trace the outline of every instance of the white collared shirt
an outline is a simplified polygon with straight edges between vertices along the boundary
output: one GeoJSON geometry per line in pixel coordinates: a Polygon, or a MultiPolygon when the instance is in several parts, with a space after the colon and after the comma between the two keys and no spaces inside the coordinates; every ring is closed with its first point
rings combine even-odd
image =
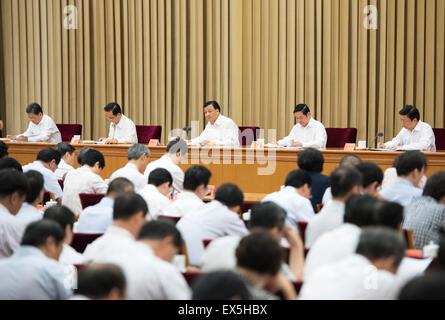
{"type": "Polygon", "coordinates": [[[64,179],[66,175],[69,171],[74,170],[74,167],[73,167],[65,162],[62,158],[55,173],[59,181],[60,180],[64,180],[64,179]]]}
{"type": "Polygon", "coordinates": [[[145,187],[137,192],[143,197],[147,204],[148,208],[149,215],[146,215],[146,219],[152,218],[153,219],[157,219],[158,216],[164,212],[167,207],[170,203],[169,199],[159,191],[157,187],[151,184],[148,184],[144,186],[145,187]]]}
{"type": "Polygon", "coordinates": [[[288,136],[278,141],[278,144],[282,146],[290,146],[294,140],[301,142],[304,148],[312,147],[315,148],[322,149],[326,148],[327,138],[327,134],[324,125],[320,122],[316,120],[311,117],[308,123],[305,127],[298,123],[294,126],[288,136]]]}
{"type": "Polygon", "coordinates": [[[423,190],[414,186],[411,182],[406,179],[398,177],[392,183],[388,185],[383,189],[381,190],[380,194],[385,200],[396,202],[403,206],[407,206],[411,201],[415,197],[422,195],[423,190]]]}
{"type": "Polygon", "coordinates": [[[315,215],[313,208],[309,199],[305,198],[298,193],[297,189],[291,186],[286,186],[280,190],[270,194],[263,198],[261,202],[271,201],[282,207],[287,213],[287,222],[294,227],[298,227],[298,222],[303,221],[309,221],[316,216],[315,215]]]}
{"type": "Polygon", "coordinates": [[[402,128],[398,135],[390,141],[385,143],[385,147],[399,147],[403,150],[415,150],[436,151],[435,140],[435,136],[433,131],[430,125],[424,122],[419,121],[414,129],[411,131],[405,128],[402,128]]]}
{"type": "Polygon", "coordinates": [[[213,125],[209,121],[201,135],[191,140],[191,144],[200,144],[205,141],[210,141],[216,145],[225,146],[240,147],[239,138],[239,129],[235,122],[231,119],[227,117],[220,114],[213,125]]]}
{"type": "Polygon", "coordinates": [[[52,171],[44,166],[41,161],[37,160],[33,162],[24,166],[23,167],[23,172],[26,172],[32,170],[40,172],[44,178],[44,187],[45,191],[53,193],[56,199],[63,197],[63,192],[58,181],[56,174],[52,171]]]}
{"type": "Polygon", "coordinates": [[[24,136],[28,138],[28,142],[43,142],[52,143],[56,144],[62,142],[61,134],[55,123],[52,118],[44,114],[40,123],[36,125],[30,121],[27,130],[19,136],[24,136]]]}
{"type": "Polygon", "coordinates": [[[145,179],[144,174],[140,173],[136,165],[132,163],[128,162],[125,166],[117,170],[111,175],[110,180],[110,184],[114,179],[124,177],[122,178],[126,178],[131,181],[134,185],[136,191],[142,189],[147,183],[148,179],[145,179]]]}
{"type": "Polygon", "coordinates": [[[108,228],[112,225],[113,221],[113,210],[114,200],[106,196],[100,200],[100,202],[95,205],[85,208],[80,215],[79,219],[74,225],[74,233],[85,233],[89,234],[93,233],[105,233],[108,228]]]}
{"type": "Polygon", "coordinates": [[[16,213],[16,218],[22,221],[26,224],[39,220],[43,218],[43,213],[39,211],[36,207],[31,204],[24,202],[21,208],[17,214],[16,213]]]}
{"type": "Polygon", "coordinates": [[[59,263],[63,264],[64,265],[76,265],[83,264],[85,261],[83,255],[78,252],[68,244],[64,243],[63,245],[63,249],[60,255],[59,259],[59,263]]]}
{"type": "Polygon", "coordinates": [[[115,264],[122,268],[126,278],[128,299],[133,300],[190,300],[191,292],[183,276],[175,266],[157,257],[149,246],[144,243],[136,242],[130,251],[109,258],[107,262],[115,264]]]}
{"type": "Polygon", "coordinates": [[[197,196],[194,192],[185,190],[178,194],[176,198],[165,210],[164,215],[176,217],[182,217],[190,213],[198,211],[202,209],[205,204],[202,199],[197,196]]]}
{"type": "Polygon", "coordinates": [[[110,123],[109,134],[108,139],[117,139],[118,143],[127,144],[133,144],[138,143],[136,128],[134,122],[124,115],[122,114],[121,118],[118,124],[110,123]]]}
{"type": "Polygon", "coordinates": [[[215,200],[204,205],[201,210],[187,214],[178,222],[177,227],[181,233],[186,244],[191,265],[199,266],[204,252],[204,246],[202,241],[207,239],[211,240],[228,235],[245,236],[248,232],[244,223],[237,214],[218,201],[215,200]]]}
{"type": "Polygon", "coordinates": [[[9,257],[20,245],[24,230],[25,230],[26,224],[10,213],[8,209],[4,205],[0,204],[0,260],[5,257],[9,257]]]}
{"type": "Polygon", "coordinates": [[[315,271],[305,279],[300,295],[300,299],[305,300],[309,299],[322,300],[372,300],[395,299],[398,292],[398,284],[395,275],[385,270],[378,270],[366,257],[357,254],[353,254],[339,261],[321,267],[315,271]],[[369,279],[372,275],[372,281],[369,279]]]}
{"type": "Polygon", "coordinates": [[[345,208],[345,204],[339,201],[335,200],[330,200],[314,218],[308,223],[307,228],[305,234],[305,244],[306,248],[310,248],[315,243],[316,239],[324,233],[334,229],[339,226],[343,224],[344,214],[345,208]]]}
{"type": "Polygon", "coordinates": [[[115,256],[129,251],[136,244],[134,236],[130,232],[123,228],[112,225],[107,230],[104,235],[103,235],[87,246],[83,255],[86,262],[104,262],[109,259],[115,256]]]}
{"type": "Polygon", "coordinates": [[[80,193],[100,193],[105,194],[108,188],[108,186],[102,178],[97,174],[93,172],[89,166],[85,165],[77,169],[70,171],[67,175],[64,182],[64,195],[62,199],[62,205],[65,205],[75,213],[80,214],[82,211],[82,207],[79,196],[80,193]]]}
{"type": "Polygon", "coordinates": [[[161,158],[150,163],[148,165],[145,171],[144,176],[145,181],[149,182],[148,181],[149,174],[154,170],[158,168],[163,168],[170,172],[172,176],[173,180],[173,187],[176,192],[181,192],[183,189],[184,173],[180,167],[174,163],[172,159],[165,153],[161,158]]]}

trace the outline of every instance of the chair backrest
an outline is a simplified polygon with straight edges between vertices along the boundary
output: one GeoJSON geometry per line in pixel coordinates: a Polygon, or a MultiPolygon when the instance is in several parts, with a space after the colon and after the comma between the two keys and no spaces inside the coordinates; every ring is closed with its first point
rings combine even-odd
{"type": "Polygon", "coordinates": [[[298,230],[303,242],[304,245],[305,239],[305,233],[308,223],[309,222],[303,221],[299,221],[298,224],[298,230]]]}
{"type": "Polygon", "coordinates": [[[58,182],[62,190],[64,189],[64,180],[59,179],[58,182]]]}
{"type": "Polygon", "coordinates": [[[435,134],[435,139],[436,149],[439,150],[445,151],[445,128],[433,128],[434,136],[435,134]]]}
{"type": "Polygon", "coordinates": [[[167,221],[171,222],[176,225],[177,223],[180,219],[180,217],[176,217],[163,215],[159,215],[157,219],[160,220],[167,221]]]}
{"type": "Polygon", "coordinates": [[[79,196],[81,203],[83,209],[88,208],[86,207],[92,206],[100,202],[101,200],[105,195],[106,194],[94,193],[80,193],[79,196]]]}
{"type": "Polygon", "coordinates": [[[343,148],[346,143],[356,143],[357,133],[357,129],[355,128],[326,128],[327,136],[327,141],[326,148],[343,148]]]}
{"type": "Polygon", "coordinates": [[[70,142],[74,135],[81,135],[82,133],[82,125],[80,124],[56,124],[61,134],[63,143],[64,142],[70,142]]]}
{"type": "Polygon", "coordinates": [[[259,133],[260,127],[254,126],[240,126],[239,129],[239,141],[241,146],[250,146],[252,142],[257,140],[257,136],[259,133]]]}
{"type": "Polygon", "coordinates": [[[88,245],[101,236],[103,235],[99,233],[92,234],[76,233],[74,233],[73,238],[71,245],[77,252],[82,253],[83,253],[88,245]]]}
{"type": "Polygon", "coordinates": [[[136,125],[136,130],[138,139],[138,143],[146,144],[149,143],[150,139],[156,139],[160,141],[161,140],[162,126],[158,125],[136,125]]]}
{"type": "Polygon", "coordinates": [[[206,239],[202,240],[204,247],[204,248],[208,248],[206,247],[214,240],[210,239],[206,239]]]}

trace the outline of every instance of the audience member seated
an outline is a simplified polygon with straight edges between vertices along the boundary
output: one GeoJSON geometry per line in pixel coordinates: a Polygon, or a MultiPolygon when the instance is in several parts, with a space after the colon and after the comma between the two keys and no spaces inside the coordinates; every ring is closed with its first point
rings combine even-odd
{"type": "Polygon", "coordinates": [[[208,193],[208,185],[212,174],[205,166],[195,165],[187,169],[184,176],[183,188],[184,188],[183,192],[179,193],[176,198],[168,207],[163,214],[164,215],[179,217],[185,216],[186,214],[200,210],[204,205],[203,199],[208,193]]]}
{"type": "Polygon", "coordinates": [[[102,153],[94,149],[88,149],[81,155],[81,166],[75,170],[70,171],[66,176],[64,184],[64,195],[61,203],[66,206],[78,216],[82,211],[82,207],[79,196],[80,193],[105,193],[109,187],[101,177],[100,174],[105,166],[105,160],[102,153]]]}
{"type": "Polygon", "coordinates": [[[387,200],[397,202],[404,206],[407,206],[413,198],[422,194],[422,189],[417,187],[425,172],[427,165],[427,161],[424,155],[419,151],[406,151],[399,156],[396,161],[397,179],[392,183],[385,187],[380,193],[381,196],[387,200]]]}
{"type": "Polygon", "coordinates": [[[7,157],[8,157],[8,148],[9,148],[8,146],[5,142],[1,141],[0,142],[0,159],[7,157]]]}
{"type": "MultiPolygon", "coordinates": [[[[397,169],[396,171],[397,162],[398,158],[396,158],[393,163],[393,167],[387,168],[384,172],[384,176],[382,184],[382,189],[385,188],[397,180],[397,169]]],[[[417,187],[423,189],[425,186],[427,180],[427,176],[424,174],[417,185],[417,187]]]]}
{"type": "Polygon", "coordinates": [[[312,180],[309,174],[303,170],[293,170],[288,174],[283,188],[279,191],[270,194],[263,198],[262,201],[273,201],[287,211],[287,222],[292,226],[296,228],[299,221],[310,221],[315,215],[310,201],[312,180]]]}
{"type": "Polygon", "coordinates": [[[215,271],[204,274],[198,277],[192,288],[193,292],[192,296],[192,300],[251,300],[252,298],[246,282],[239,273],[227,270],[222,271],[215,271]]]}
{"type": "Polygon", "coordinates": [[[78,271],[77,284],[77,288],[75,291],[75,295],[69,300],[125,300],[127,296],[126,291],[127,286],[125,276],[121,268],[112,264],[91,264],[78,271]]]}
{"type": "Polygon", "coordinates": [[[115,199],[113,207],[113,224],[107,230],[104,235],[97,239],[87,247],[84,253],[85,260],[89,262],[102,262],[119,254],[127,252],[135,245],[135,239],[139,233],[141,228],[145,221],[145,217],[148,210],[147,205],[143,198],[139,195],[134,193],[128,193],[120,196],[115,199]]]}
{"type": "Polygon", "coordinates": [[[371,300],[396,299],[398,291],[397,279],[395,275],[404,256],[405,252],[405,245],[403,237],[392,229],[383,227],[370,227],[364,229],[360,237],[355,253],[343,259],[324,266],[316,270],[306,278],[301,291],[301,299],[358,300],[371,300]]]}
{"type": "Polygon", "coordinates": [[[63,243],[65,236],[63,229],[54,221],[42,220],[31,223],[28,225],[24,233],[21,245],[12,256],[6,259],[0,260],[0,273],[2,277],[0,288],[0,299],[5,300],[55,300],[66,299],[71,295],[71,291],[65,287],[65,281],[66,277],[63,267],[57,261],[63,248],[63,243]]]}
{"type": "Polygon", "coordinates": [[[239,211],[243,202],[244,196],[242,192],[236,185],[230,184],[224,184],[217,189],[215,196],[215,200],[205,205],[201,210],[190,213],[181,218],[177,225],[185,241],[190,262],[191,265],[200,266],[202,257],[204,250],[203,240],[207,239],[210,240],[229,235],[242,236],[248,232],[244,223],[239,216],[239,211]]]}
{"type": "Polygon", "coordinates": [[[445,273],[442,271],[423,275],[416,278],[412,280],[402,288],[398,297],[399,300],[445,300],[445,273]]]}
{"type": "Polygon", "coordinates": [[[5,157],[0,159],[0,170],[5,169],[14,169],[20,172],[23,172],[23,170],[22,166],[16,159],[8,157],[5,157]]]}
{"type": "Polygon", "coordinates": [[[180,167],[178,166],[181,161],[186,158],[188,151],[187,143],[183,140],[179,138],[175,138],[169,142],[166,148],[166,152],[161,158],[150,163],[147,167],[144,174],[145,181],[148,181],[148,177],[151,171],[158,168],[163,168],[169,171],[173,178],[173,186],[175,193],[182,192],[183,189],[184,173],[180,167]]]}
{"type": "Polygon", "coordinates": [[[305,235],[305,245],[308,249],[315,243],[316,239],[324,233],[334,229],[343,223],[343,218],[345,210],[345,203],[351,196],[360,192],[360,188],[362,184],[362,175],[358,170],[351,167],[341,167],[332,172],[330,178],[331,186],[331,190],[333,197],[322,209],[308,224],[305,235]]]}
{"type": "Polygon", "coordinates": [[[136,190],[140,190],[147,185],[147,180],[143,175],[146,169],[150,159],[150,152],[146,145],[140,144],[135,144],[129,148],[128,153],[128,163],[124,167],[117,170],[110,176],[110,181],[120,177],[126,178],[131,181],[134,185],[136,190]]]}
{"type": "MultiPolygon", "coordinates": [[[[273,202],[262,202],[254,205],[251,210],[251,218],[249,222],[250,231],[262,229],[272,234],[279,244],[283,236],[290,245],[289,256],[289,265],[284,262],[281,270],[287,278],[294,281],[302,279],[304,260],[304,249],[302,241],[295,228],[285,225],[286,217],[286,211],[278,205],[273,202]]],[[[235,251],[241,239],[239,236],[228,236],[213,240],[207,247],[203,256],[203,261],[202,270],[206,272],[224,269],[236,269],[236,262],[235,251]]]]}
{"type": "Polygon", "coordinates": [[[22,206],[23,203],[29,190],[28,181],[23,173],[12,169],[2,169],[0,172],[0,252],[0,259],[10,256],[19,246],[26,225],[19,219],[16,216],[22,206]]]}
{"type": "Polygon", "coordinates": [[[63,249],[60,255],[59,260],[60,263],[66,265],[77,265],[82,264],[84,260],[83,256],[70,246],[73,239],[73,227],[75,219],[73,212],[64,206],[56,205],[46,209],[43,217],[46,219],[52,220],[56,222],[61,226],[65,233],[65,237],[63,245],[63,249]]]}
{"type": "Polygon", "coordinates": [[[134,192],[134,185],[127,178],[116,178],[109,184],[106,196],[102,198],[100,202],[83,210],[78,220],[74,225],[74,233],[82,233],[91,234],[104,233],[113,222],[113,210],[114,200],[121,195],[134,192]]]}
{"type": "Polygon", "coordinates": [[[55,149],[51,148],[45,148],[40,150],[35,161],[27,165],[23,166],[23,172],[26,172],[30,170],[34,170],[39,172],[43,175],[44,179],[44,187],[45,191],[52,193],[54,195],[55,199],[59,200],[63,197],[63,192],[59,184],[57,176],[55,172],[61,159],[59,153],[55,149]]]}
{"type": "Polygon", "coordinates": [[[29,189],[26,195],[26,200],[17,214],[16,217],[22,221],[26,224],[42,219],[43,213],[37,209],[37,205],[41,203],[43,199],[44,191],[44,178],[42,174],[37,171],[31,170],[25,173],[25,177],[27,178],[29,189]]]}
{"type": "Polygon", "coordinates": [[[314,211],[317,212],[317,205],[322,203],[322,199],[326,189],[330,186],[329,178],[321,173],[323,171],[324,159],[323,154],[318,150],[314,148],[309,148],[299,152],[297,162],[299,168],[308,172],[309,172],[312,182],[311,196],[310,200],[314,211]]]}
{"type": "Polygon", "coordinates": [[[73,146],[68,143],[60,142],[62,143],[57,144],[56,149],[59,153],[61,157],[60,164],[59,162],[58,167],[55,173],[59,181],[60,180],[64,180],[66,175],[69,171],[74,170],[73,163],[74,165],[74,154],[75,150],[73,146]]]}
{"type": "Polygon", "coordinates": [[[181,235],[174,225],[164,221],[152,221],[146,223],[141,229],[137,241],[133,247],[126,252],[111,258],[108,261],[116,264],[123,268],[127,280],[128,294],[128,299],[141,300],[189,300],[191,294],[188,285],[180,272],[171,262],[182,246],[182,239],[181,235]]]}
{"type": "Polygon", "coordinates": [[[404,229],[409,229],[413,230],[416,248],[421,249],[432,241],[437,244],[440,242],[440,232],[442,227],[445,226],[445,172],[439,172],[428,179],[422,196],[413,198],[411,202],[405,209],[405,218],[403,224],[404,229]]]}
{"type": "Polygon", "coordinates": [[[144,199],[148,206],[148,211],[147,220],[152,219],[157,219],[158,216],[163,213],[170,203],[168,197],[172,190],[172,186],[173,180],[172,176],[169,171],[163,168],[158,168],[150,172],[148,179],[148,183],[138,192],[144,199]]]}

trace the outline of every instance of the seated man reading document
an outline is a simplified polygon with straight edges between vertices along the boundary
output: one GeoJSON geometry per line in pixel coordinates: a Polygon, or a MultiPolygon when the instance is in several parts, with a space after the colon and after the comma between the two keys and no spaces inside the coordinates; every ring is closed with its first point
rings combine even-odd
{"type": "Polygon", "coordinates": [[[108,138],[100,138],[99,140],[106,144],[134,144],[138,142],[136,127],[132,120],[127,117],[123,115],[121,107],[116,103],[108,103],[104,108],[106,118],[110,121],[110,125],[109,134],[108,138]]]}

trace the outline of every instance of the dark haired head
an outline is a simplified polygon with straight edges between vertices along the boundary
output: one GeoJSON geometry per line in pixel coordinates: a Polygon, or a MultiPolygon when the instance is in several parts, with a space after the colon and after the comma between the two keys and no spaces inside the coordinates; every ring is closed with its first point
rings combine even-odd
{"type": "Polygon", "coordinates": [[[42,113],[43,115],[43,110],[41,106],[37,103],[32,103],[27,106],[26,111],[27,114],[31,114],[38,115],[42,113]]]}
{"type": "Polygon", "coordinates": [[[64,231],[59,224],[51,220],[43,219],[38,221],[30,223],[26,228],[20,245],[24,245],[38,247],[46,244],[49,237],[53,238],[56,244],[60,244],[64,241],[65,235],[64,231]]]}
{"type": "Polygon", "coordinates": [[[122,110],[119,104],[115,102],[111,102],[113,103],[109,103],[104,107],[104,111],[106,112],[110,112],[115,116],[119,114],[122,114],[122,110]]]}
{"type": "Polygon", "coordinates": [[[428,273],[422,276],[417,277],[408,282],[402,289],[399,294],[398,300],[445,300],[445,273],[441,272],[434,272],[432,273],[428,273]]]}
{"type": "Polygon", "coordinates": [[[356,165],[356,169],[362,174],[362,187],[365,188],[369,187],[373,183],[377,182],[377,186],[381,185],[383,180],[383,172],[381,168],[377,165],[371,162],[363,162],[356,165]]]}
{"type": "Polygon", "coordinates": [[[284,226],[287,215],[287,212],[280,206],[271,201],[261,202],[254,205],[251,210],[250,221],[250,228],[253,229],[257,228],[261,228],[269,230],[276,228],[278,228],[281,232],[284,228],[284,226]]]}
{"type": "Polygon", "coordinates": [[[57,144],[56,149],[59,153],[62,158],[64,157],[66,153],[70,154],[71,155],[75,152],[75,148],[70,144],[68,143],[62,142],[57,144]]]}
{"type": "Polygon", "coordinates": [[[199,165],[195,165],[190,167],[186,170],[184,177],[183,187],[185,190],[194,191],[200,186],[203,185],[201,186],[207,187],[209,183],[211,177],[211,173],[210,170],[203,166],[199,165]]]}
{"type": "Polygon", "coordinates": [[[403,221],[404,215],[404,208],[399,204],[395,202],[387,201],[380,201],[377,206],[376,215],[376,224],[390,228],[396,230],[400,230],[400,227],[403,221]]]}
{"type": "Polygon", "coordinates": [[[163,168],[157,168],[150,172],[148,179],[148,183],[157,187],[164,184],[164,183],[168,183],[169,188],[173,184],[173,179],[171,173],[167,170],[163,168]]]}
{"type": "Polygon", "coordinates": [[[166,238],[171,237],[173,241],[172,242],[174,246],[179,250],[182,246],[183,241],[181,234],[178,230],[173,223],[167,221],[155,220],[145,223],[142,227],[138,236],[138,240],[161,240],[166,238]]]}
{"type": "Polygon", "coordinates": [[[55,205],[45,210],[43,217],[45,219],[47,219],[52,220],[56,222],[61,226],[63,230],[65,230],[68,225],[72,231],[73,230],[73,226],[75,222],[75,216],[73,212],[67,207],[62,205],[55,205]]]}
{"type": "Polygon", "coordinates": [[[356,187],[360,187],[362,184],[362,175],[357,169],[349,167],[339,167],[331,173],[330,178],[332,196],[335,198],[341,198],[345,197],[356,187]]]}
{"type": "Polygon", "coordinates": [[[435,174],[428,179],[425,186],[423,193],[424,196],[429,196],[433,198],[437,201],[439,202],[443,202],[445,198],[445,172],[442,171],[435,174]]]}
{"type": "Polygon", "coordinates": [[[37,155],[37,156],[36,160],[41,161],[48,164],[54,160],[54,161],[57,165],[60,163],[61,157],[60,153],[55,149],[53,148],[48,148],[50,147],[40,150],[39,152],[37,155]]]}
{"type": "Polygon", "coordinates": [[[134,184],[129,180],[127,178],[119,177],[120,178],[113,179],[110,183],[107,190],[107,196],[114,195],[114,196],[118,196],[122,194],[135,192],[134,191],[134,184]]]}
{"type": "Polygon", "coordinates": [[[406,105],[399,111],[399,115],[406,116],[411,120],[411,121],[415,119],[418,121],[420,120],[420,114],[418,110],[415,106],[410,105],[406,105]]]}
{"type": "Polygon", "coordinates": [[[8,157],[5,157],[0,159],[0,170],[5,169],[14,169],[20,172],[23,172],[23,170],[22,166],[16,159],[8,157]]]}
{"type": "Polygon", "coordinates": [[[26,177],[23,173],[16,170],[10,169],[2,169],[0,172],[0,197],[5,197],[10,195],[16,192],[21,195],[26,195],[29,190],[29,185],[26,177]]]}
{"type": "Polygon", "coordinates": [[[105,167],[105,160],[103,154],[99,151],[92,148],[90,148],[86,150],[81,154],[83,155],[79,154],[79,156],[81,159],[81,164],[83,165],[87,165],[91,167],[93,167],[98,163],[99,168],[102,169],[105,167]]]}
{"type": "Polygon", "coordinates": [[[138,214],[142,212],[143,216],[145,217],[148,211],[147,203],[139,194],[133,193],[127,193],[119,196],[115,199],[113,209],[113,220],[130,220],[133,216],[138,214]]]}
{"type": "Polygon", "coordinates": [[[193,284],[192,289],[193,293],[192,296],[192,300],[249,300],[252,298],[250,292],[246,283],[242,276],[232,271],[217,271],[204,274],[196,279],[193,284]]]}
{"type": "Polygon", "coordinates": [[[302,112],[304,116],[305,115],[306,115],[311,112],[310,111],[309,107],[305,104],[297,104],[295,107],[293,112],[294,114],[298,112],[302,112]]]}
{"type": "Polygon", "coordinates": [[[216,101],[211,100],[213,101],[208,101],[204,104],[203,108],[205,108],[209,106],[213,106],[214,109],[220,112],[221,110],[219,103],[216,101]]]}
{"type": "Polygon", "coordinates": [[[417,150],[411,150],[403,153],[399,155],[395,161],[397,174],[399,176],[407,176],[416,169],[420,172],[427,167],[427,160],[423,153],[417,150]]]}
{"type": "Polygon", "coordinates": [[[297,161],[299,168],[305,170],[309,172],[317,172],[319,173],[323,171],[324,159],[323,154],[318,150],[314,148],[307,148],[299,153],[297,157],[297,161]]]}
{"type": "Polygon", "coordinates": [[[291,186],[297,189],[298,189],[304,186],[304,185],[308,185],[308,187],[312,187],[312,179],[308,172],[304,171],[306,170],[294,170],[290,172],[289,173],[286,178],[284,185],[287,186],[291,186]]]}
{"type": "Polygon", "coordinates": [[[370,226],[376,224],[376,213],[378,208],[379,200],[372,196],[368,195],[353,195],[346,201],[345,207],[344,222],[356,225],[360,227],[370,226]]]}
{"type": "Polygon", "coordinates": [[[40,196],[42,193],[44,189],[44,179],[43,175],[39,172],[34,170],[30,170],[25,173],[24,173],[26,178],[27,178],[29,189],[26,195],[26,202],[30,204],[33,204],[37,199],[41,199],[40,196]]]}
{"type": "Polygon", "coordinates": [[[228,184],[224,184],[217,188],[215,195],[215,199],[230,208],[231,207],[241,206],[243,202],[244,198],[244,195],[240,188],[236,185],[235,184],[227,183],[228,184]]]}

